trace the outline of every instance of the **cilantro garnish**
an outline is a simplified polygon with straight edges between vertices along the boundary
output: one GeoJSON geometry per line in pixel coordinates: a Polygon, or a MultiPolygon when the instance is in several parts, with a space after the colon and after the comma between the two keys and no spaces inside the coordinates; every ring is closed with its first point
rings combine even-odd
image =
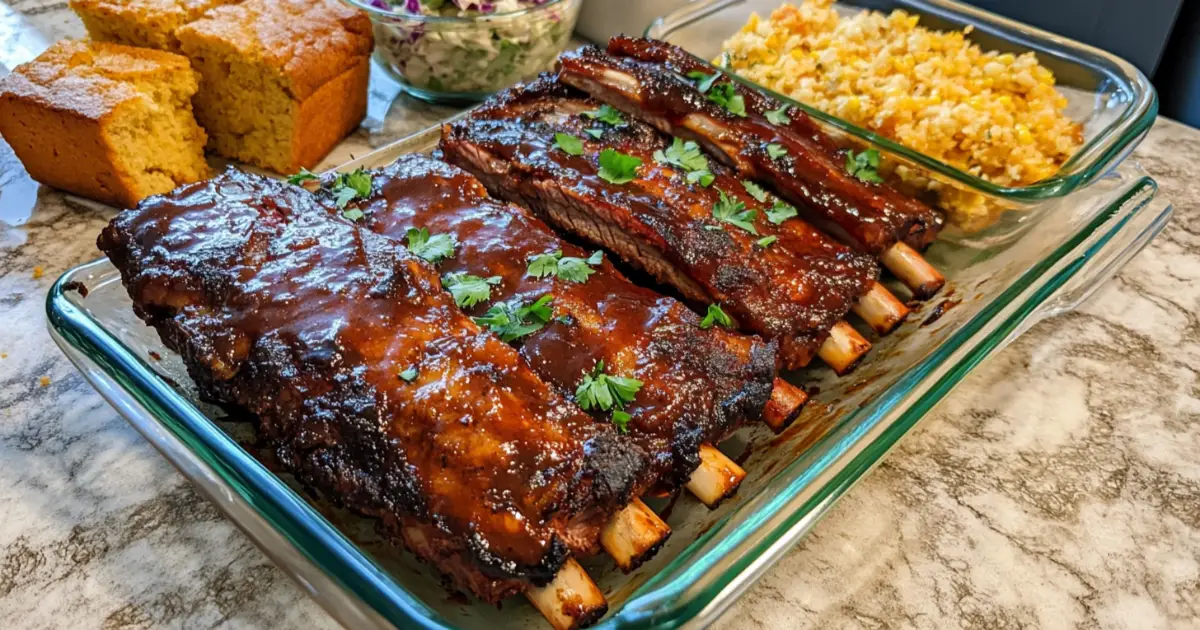
{"type": "Polygon", "coordinates": [[[766,210],[766,218],[773,224],[780,224],[790,218],[797,216],[798,213],[796,208],[777,199],[772,207],[766,210]]]}
{"type": "Polygon", "coordinates": [[[589,128],[584,130],[586,133],[596,139],[600,139],[606,129],[597,127],[598,128],[589,128]]]}
{"type": "Polygon", "coordinates": [[[362,219],[365,215],[360,209],[354,208],[343,210],[342,215],[343,217],[353,222],[356,222],[362,219]]]}
{"type": "Polygon", "coordinates": [[[553,296],[547,295],[527,305],[511,302],[493,305],[483,316],[473,318],[476,323],[486,327],[499,336],[502,341],[509,343],[539,330],[552,319],[551,301],[553,296]]]}
{"type": "Polygon", "coordinates": [[[637,169],[642,163],[641,159],[621,153],[609,147],[601,152],[599,158],[599,177],[613,184],[623,184],[633,180],[636,176],[637,169]]]}
{"type": "Polygon", "coordinates": [[[755,242],[756,244],[765,249],[769,247],[773,244],[778,240],[777,236],[772,235],[770,236],[764,237],[755,242]]]}
{"type": "Polygon", "coordinates": [[[709,163],[695,142],[674,138],[673,143],[665,150],[657,150],[654,154],[654,158],[657,162],[672,165],[686,173],[686,178],[689,183],[698,183],[702,186],[708,187],[715,178],[709,169],[709,163]]]}
{"type": "Polygon", "coordinates": [[[767,199],[767,192],[762,187],[751,181],[743,179],[742,184],[746,191],[756,200],[760,202],[765,202],[767,199]]]}
{"type": "Polygon", "coordinates": [[[757,212],[753,210],[747,210],[744,203],[728,196],[723,190],[718,189],[720,200],[712,207],[712,215],[718,220],[735,226],[754,234],[758,234],[753,222],[757,212]]]}
{"type": "Polygon", "coordinates": [[[625,119],[619,110],[607,104],[604,104],[597,110],[582,113],[584,116],[594,120],[616,126],[625,124],[625,119]]]}
{"type": "Polygon", "coordinates": [[[766,152],[771,159],[778,159],[788,154],[787,149],[781,145],[773,143],[766,145],[766,152]]]}
{"type": "Polygon", "coordinates": [[[491,287],[499,284],[502,279],[498,276],[484,278],[459,272],[447,274],[442,277],[442,284],[453,296],[457,305],[462,308],[469,308],[490,299],[491,287]]]}
{"type": "Polygon", "coordinates": [[[577,137],[569,134],[561,133],[555,133],[555,139],[554,146],[570,155],[577,156],[583,154],[583,148],[582,141],[577,137]]]}
{"type": "Polygon", "coordinates": [[[727,83],[715,86],[707,93],[707,99],[724,108],[730,113],[742,117],[746,116],[745,104],[743,96],[737,93],[735,86],[731,83],[727,83]]]}
{"type": "Polygon", "coordinates": [[[700,71],[692,71],[687,74],[688,78],[693,80],[696,84],[697,89],[703,94],[708,92],[716,80],[720,78],[721,73],[717,72],[710,75],[700,71]]]}
{"type": "Polygon", "coordinates": [[[538,278],[543,278],[553,276],[563,280],[579,283],[586,282],[588,278],[594,271],[593,267],[600,265],[603,259],[603,252],[597,251],[586,259],[575,257],[563,257],[562,250],[556,250],[555,252],[537,255],[531,258],[527,270],[528,275],[538,278]]]}
{"type": "Polygon", "coordinates": [[[628,433],[628,423],[631,421],[632,417],[629,413],[621,410],[614,410],[611,417],[612,422],[618,432],[623,434],[628,433]]]}
{"type": "Polygon", "coordinates": [[[413,382],[417,377],[419,373],[417,367],[410,367],[400,372],[398,376],[403,380],[407,382],[413,382]]]}
{"type": "Polygon", "coordinates": [[[415,255],[435,265],[446,259],[454,256],[456,243],[452,235],[445,233],[431,236],[428,230],[423,228],[409,228],[406,233],[406,245],[408,250],[415,255]]]}
{"type": "Polygon", "coordinates": [[[352,172],[339,174],[333,181],[329,188],[330,192],[334,195],[334,201],[338,208],[345,208],[348,203],[357,198],[366,198],[370,196],[373,184],[372,176],[361,167],[352,172]]]}
{"type": "Polygon", "coordinates": [[[726,328],[732,328],[733,324],[732,319],[721,308],[718,304],[709,304],[707,310],[706,314],[699,326],[703,329],[713,328],[714,324],[718,324],[726,328]]]}
{"type": "Polygon", "coordinates": [[[595,408],[606,411],[614,409],[621,410],[627,403],[632,402],[636,394],[644,384],[639,380],[631,378],[612,376],[604,372],[604,361],[600,359],[590,374],[585,374],[577,388],[575,396],[576,403],[584,410],[595,408]]]}
{"type": "Polygon", "coordinates": [[[303,182],[313,180],[319,181],[319,177],[307,169],[302,167],[299,172],[291,175],[287,178],[288,183],[295,185],[299,185],[303,182]]]}
{"type": "Polygon", "coordinates": [[[787,113],[789,108],[787,105],[783,105],[775,110],[770,110],[764,113],[766,119],[773,124],[780,125],[790,124],[791,120],[787,113]]]}
{"type": "Polygon", "coordinates": [[[861,181],[868,183],[882,183],[883,181],[877,170],[880,163],[880,153],[874,149],[869,149],[860,153],[856,154],[851,150],[847,150],[846,161],[846,169],[848,173],[861,181]]]}

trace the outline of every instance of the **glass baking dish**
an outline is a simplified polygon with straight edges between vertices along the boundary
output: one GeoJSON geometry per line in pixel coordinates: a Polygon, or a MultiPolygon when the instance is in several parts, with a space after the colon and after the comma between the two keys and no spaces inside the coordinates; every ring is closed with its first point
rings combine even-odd
{"type": "MultiPolygon", "coordinates": [[[[1065,196],[1094,182],[1121,162],[1148,131],[1158,112],[1157,94],[1147,77],[1131,64],[1107,52],[996,15],[952,0],[839,0],[834,6],[844,16],[866,9],[888,12],[898,9],[920,17],[920,25],[937,30],[973,29],[965,38],[980,45],[981,49],[1017,54],[1033,51],[1042,65],[1054,72],[1059,90],[1068,98],[1067,117],[1083,124],[1084,144],[1053,176],[1020,188],[999,186],[850,123],[733,75],[734,79],[767,92],[810,113],[836,140],[855,149],[872,148],[926,177],[978,197],[988,208],[990,230],[1012,232],[1012,223],[1034,220],[1027,212],[1003,212],[1007,210],[1042,210],[1040,202],[1065,196]]],[[[668,41],[710,62],[720,56],[723,42],[738,31],[755,12],[765,19],[782,0],[698,0],[654,21],[645,31],[646,36],[668,41]]],[[[951,229],[950,237],[961,230],[951,229]]]]}
{"type": "MultiPolygon", "coordinates": [[[[877,339],[869,359],[852,374],[840,379],[823,367],[786,376],[815,394],[797,424],[777,437],[761,426],[746,427],[720,447],[742,462],[749,474],[738,495],[712,512],[687,495],[668,506],[652,500],[674,530],[671,538],[654,560],[627,576],[601,557],[584,563],[611,603],[603,628],[669,628],[710,623],[823,516],[829,508],[979,362],[1040,320],[1073,308],[1161,231],[1172,211],[1151,179],[1129,164],[1073,196],[1049,202],[1053,210],[1040,215],[1035,235],[995,242],[938,241],[927,254],[951,281],[939,298],[920,306],[907,323],[889,337],[877,339]]],[[[275,475],[255,459],[252,429],[199,400],[181,362],[135,316],[117,271],[104,259],[69,270],[53,285],[46,302],[52,337],[105,399],[317,601],[347,627],[452,628],[506,629],[548,627],[523,599],[506,602],[502,611],[446,594],[431,571],[375,536],[371,522],[310,499],[285,475],[275,475]]],[[[436,127],[360,158],[342,168],[384,165],[403,153],[431,151],[440,132],[436,127]]]]}

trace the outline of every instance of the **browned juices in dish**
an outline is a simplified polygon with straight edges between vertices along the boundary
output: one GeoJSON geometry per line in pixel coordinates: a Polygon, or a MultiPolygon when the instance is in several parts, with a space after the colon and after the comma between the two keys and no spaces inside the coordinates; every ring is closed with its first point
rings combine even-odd
{"type": "MultiPolygon", "coordinates": [[[[439,272],[499,278],[486,301],[467,308],[472,315],[482,315],[493,305],[506,302],[528,304],[549,295],[554,318],[541,328],[515,340],[521,355],[538,375],[568,397],[573,396],[582,377],[603,360],[606,372],[640,380],[643,386],[624,410],[630,414],[628,433],[652,456],[654,476],[669,490],[683,484],[699,464],[700,443],[719,441],[747,420],[757,419],[771,394],[775,357],[775,344],[716,328],[700,329],[700,317],[675,300],[632,284],[606,260],[594,267],[583,283],[550,275],[540,278],[528,272],[531,258],[560,251],[564,257],[587,259],[592,253],[564,241],[526,210],[491,199],[478,179],[456,167],[423,156],[411,155],[372,173],[376,193],[354,206],[364,212],[363,224],[370,230],[402,242],[410,228],[425,228],[432,234],[452,234],[456,243],[454,255],[438,263],[439,272]]],[[[609,422],[609,413],[597,411],[598,421],[609,422]]]]}
{"type": "Polygon", "coordinates": [[[873,283],[878,270],[873,260],[827,238],[806,223],[794,217],[777,224],[766,219],[773,200],[756,199],[733,173],[711,159],[708,166],[714,179],[709,186],[688,182],[680,169],[656,162],[655,153],[669,149],[672,141],[644,123],[629,119],[618,125],[599,125],[585,114],[599,109],[600,103],[546,77],[493,98],[467,118],[444,129],[441,147],[449,160],[474,172],[495,194],[530,207],[567,230],[608,247],[699,304],[719,303],[744,328],[780,342],[780,364],[790,369],[808,364],[832,327],[873,283]],[[598,154],[609,149],[641,160],[633,180],[615,184],[599,176],[598,154]],[[716,218],[713,208],[719,203],[740,204],[754,213],[753,232],[716,218]],[[580,138],[584,150],[573,156],[555,145],[557,132],[580,138]],[[588,130],[602,129],[596,138],[588,130]]]}
{"type": "Polygon", "coordinates": [[[274,448],[281,463],[311,487],[364,514],[379,518],[416,552],[453,578],[457,586],[493,602],[549,580],[563,563],[572,541],[571,528],[594,529],[638,492],[649,462],[639,446],[581,411],[535,375],[512,348],[472,322],[441,287],[436,271],[395,243],[331,215],[334,208],[302,188],[232,170],[210,181],[187,186],[116,216],[97,243],[119,269],[139,316],[157,329],[167,345],[182,355],[205,397],[238,405],[258,415],[261,436],[274,448]]]}
{"type": "Polygon", "coordinates": [[[933,241],[943,224],[942,216],[924,203],[900,193],[885,184],[860,181],[845,170],[846,159],[804,113],[792,108],[785,110],[787,124],[773,124],[765,118],[768,111],[777,110],[782,104],[723,77],[717,83],[731,83],[744,102],[744,113],[738,114],[710,100],[687,75],[696,71],[708,76],[714,72],[711,66],[670,44],[641,38],[615,37],[610,41],[607,52],[589,46],[562,55],[560,79],[666,131],[699,141],[745,176],[768,181],[779,193],[809,212],[808,216],[823,228],[849,241],[862,251],[878,256],[900,241],[920,250],[933,241]],[[768,144],[777,147],[775,158],[768,150],[768,144]]]}

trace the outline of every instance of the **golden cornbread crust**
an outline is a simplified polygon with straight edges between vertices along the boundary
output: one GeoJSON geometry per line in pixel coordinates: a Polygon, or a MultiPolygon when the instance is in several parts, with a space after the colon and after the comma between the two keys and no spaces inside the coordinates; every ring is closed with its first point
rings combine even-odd
{"type": "Polygon", "coordinates": [[[237,0],[70,0],[69,6],[82,19],[90,37],[98,40],[152,48],[179,53],[179,44],[174,32],[182,26],[198,18],[210,8],[237,0]]]}
{"type": "Polygon", "coordinates": [[[175,32],[183,50],[203,78],[195,103],[197,117],[210,134],[209,148],[222,155],[284,173],[313,166],[356,126],[365,114],[369,60],[374,41],[369,17],[334,0],[248,0],[241,4],[220,6],[175,32]]]}
{"type": "Polygon", "coordinates": [[[198,78],[185,58],[171,53],[107,43],[64,40],[55,44],[33,61],[19,66],[0,81],[0,132],[33,178],[41,183],[109,204],[131,207],[146,196],[167,192],[178,186],[206,178],[210,174],[202,152],[206,137],[191,113],[190,99],[198,87],[198,78]]]}

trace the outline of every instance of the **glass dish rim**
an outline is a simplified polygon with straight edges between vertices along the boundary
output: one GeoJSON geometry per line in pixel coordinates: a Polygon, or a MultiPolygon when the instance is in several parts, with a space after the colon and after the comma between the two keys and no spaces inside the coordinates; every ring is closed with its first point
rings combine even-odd
{"type": "MultiPolygon", "coordinates": [[[[621,607],[598,628],[675,627],[689,621],[709,606],[728,602],[721,594],[773,545],[788,537],[807,518],[825,513],[821,505],[841,496],[860,477],[946,393],[1071,278],[1155,198],[1157,184],[1142,174],[1075,233],[1023,274],[920,363],[871,402],[838,420],[839,428],[867,413],[876,427],[897,410],[895,403],[925,383],[925,379],[964,347],[967,352],[894,419],[844,467],[799,506],[783,515],[783,521],[759,533],[761,523],[752,520],[724,532],[728,515],[631,594],[621,607]],[[688,598],[679,597],[728,553],[730,546],[757,534],[751,553],[744,553],[688,598]],[[1148,190],[1150,194],[1083,251],[1078,250],[1132,200],[1148,190]],[[696,555],[695,550],[719,532],[724,536],[720,546],[696,555]],[[693,568],[659,583],[685,560],[693,568]],[[1076,262],[1045,276],[1073,253],[1078,253],[1076,262]],[[1017,309],[996,326],[986,329],[1007,308],[1017,309]],[[1017,305],[1017,300],[1027,289],[1035,292],[1017,305]]],[[[393,580],[389,574],[272,473],[264,467],[153,371],[146,359],[136,354],[64,295],[69,276],[97,261],[68,269],[53,285],[46,300],[48,320],[51,328],[98,365],[128,393],[150,410],[154,419],[178,437],[261,516],[291,541],[296,550],[342,587],[398,627],[451,628],[447,621],[393,580]]],[[[823,468],[813,466],[787,483],[788,490],[808,485],[831,465],[827,461],[823,468]]],[[[836,447],[837,427],[810,448],[809,453],[836,447]]],[[[809,466],[804,454],[773,475],[767,486],[802,465],[809,466]]],[[[766,517],[780,515],[785,495],[779,493],[766,517]]]]}
{"type": "MultiPolygon", "coordinates": [[[[1027,203],[1061,197],[1084,187],[1113,169],[1152,126],[1157,116],[1159,107],[1157,92],[1148,78],[1128,61],[1098,48],[1030,26],[954,0],[901,0],[907,4],[933,15],[950,16],[986,31],[1001,29],[1021,33],[1024,39],[1060,49],[1072,59],[1084,55],[1095,56],[1114,67],[1110,68],[1122,78],[1135,97],[1130,107],[1078,150],[1050,177],[1025,186],[1001,186],[985,180],[856,125],[807,105],[734,74],[728,73],[702,59],[704,63],[746,87],[764,92],[786,104],[796,107],[824,123],[939,175],[957,182],[976,192],[1016,202],[1027,203]]],[[[643,31],[644,37],[665,40],[674,31],[703,19],[723,9],[741,4],[746,0],[696,0],[654,20],[643,31]]]]}
{"type": "Polygon", "coordinates": [[[469,26],[499,18],[517,18],[538,13],[542,11],[561,4],[568,4],[582,0],[549,0],[543,4],[503,13],[482,14],[475,16],[448,16],[416,15],[383,10],[360,0],[341,0],[346,4],[367,13],[373,21],[401,21],[434,24],[445,26],[469,26]]]}

